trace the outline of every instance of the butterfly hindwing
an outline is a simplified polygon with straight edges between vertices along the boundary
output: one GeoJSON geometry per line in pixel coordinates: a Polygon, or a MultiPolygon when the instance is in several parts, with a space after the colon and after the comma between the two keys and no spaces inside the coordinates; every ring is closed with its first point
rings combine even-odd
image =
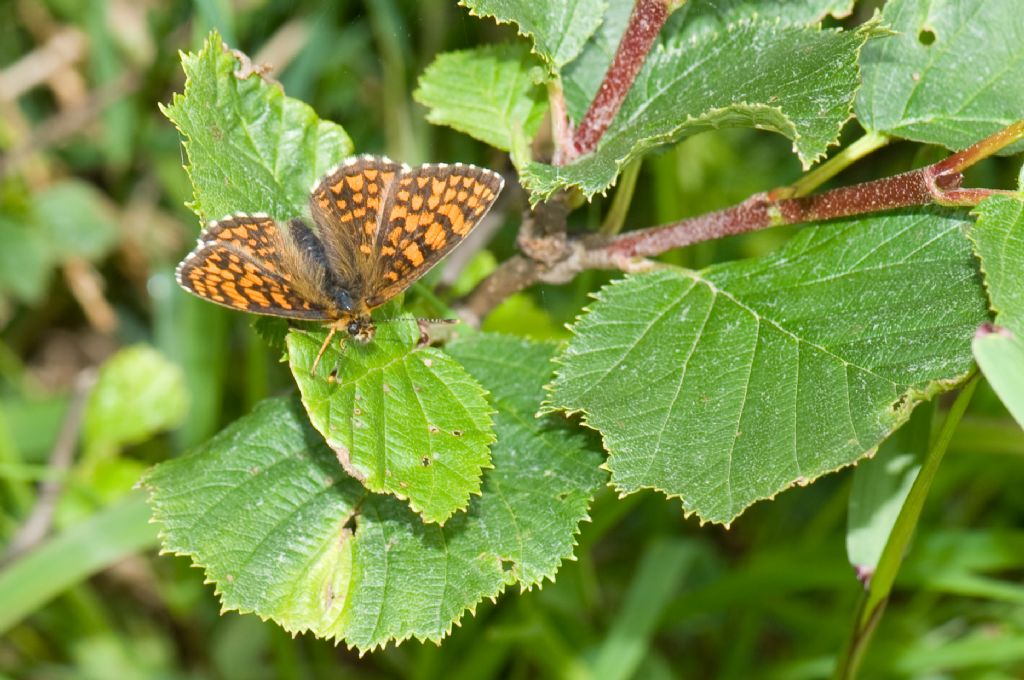
{"type": "Polygon", "coordinates": [[[358,295],[372,275],[376,255],[374,249],[380,224],[380,217],[388,189],[405,167],[384,157],[358,156],[347,160],[329,173],[313,187],[310,206],[329,265],[337,281],[358,295]]]}
{"type": "Polygon", "coordinates": [[[290,241],[274,220],[264,215],[235,215],[212,223],[201,233],[198,245],[179,265],[176,272],[177,281],[183,288],[204,299],[235,309],[261,314],[299,319],[317,320],[326,318],[325,308],[318,302],[317,297],[304,294],[308,290],[316,288],[315,271],[296,260],[302,256],[295,252],[290,241]]]}
{"type": "Polygon", "coordinates": [[[383,219],[373,250],[376,255],[373,272],[368,279],[369,284],[364,293],[367,305],[372,308],[380,305],[404,290],[424,274],[464,239],[486,214],[503,186],[503,180],[497,172],[458,163],[426,165],[405,169],[392,184],[382,211],[383,219]]]}

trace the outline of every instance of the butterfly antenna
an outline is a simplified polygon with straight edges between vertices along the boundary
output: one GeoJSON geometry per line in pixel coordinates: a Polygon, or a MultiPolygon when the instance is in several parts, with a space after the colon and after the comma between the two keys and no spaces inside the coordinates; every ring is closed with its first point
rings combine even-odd
{"type": "MultiPolygon", "coordinates": [[[[415,318],[420,334],[417,346],[422,347],[429,345],[431,339],[429,330],[431,326],[448,325],[458,324],[462,321],[457,318],[415,318]]],[[[408,317],[390,317],[377,321],[378,325],[403,320],[408,317]]]]}

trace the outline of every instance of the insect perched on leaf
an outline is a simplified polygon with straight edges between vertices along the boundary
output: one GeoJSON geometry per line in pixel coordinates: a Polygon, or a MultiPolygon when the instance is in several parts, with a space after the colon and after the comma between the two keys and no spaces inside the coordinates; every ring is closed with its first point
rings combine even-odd
{"type": "Polygon", "coordinates": [[[238,214],[211,222],[200,235],[197,245],[176,268],[177,282],[190,293],[227,307],[265,315],[324,322],[330,331],[313,364],[314,369],[338,329],[360,342],[370,342],[376,330],[370,312],[409,287],[463,240],[489,210],[503,186],[503,178],[492,171],[465,164],[431,164],[411,167],[383,157],[359,156],[348,159],[325,176],[311,189],[310,206],[315,232],[299,217],[283,225],[265,214],[238,214]]]}

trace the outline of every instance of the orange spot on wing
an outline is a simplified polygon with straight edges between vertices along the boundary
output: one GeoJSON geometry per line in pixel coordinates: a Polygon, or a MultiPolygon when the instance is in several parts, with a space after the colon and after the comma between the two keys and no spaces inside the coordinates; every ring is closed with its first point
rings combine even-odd
{"type": "Polygon", "coordinates": [[[425,176],[421,176],[416,178],[416,182],[418,187],[422,189],[426,186],[430,178],[425,176]]]}
{"type": "Polygon", "coordinates": [[[261,307],[270,307],[271,305],[270,301],[263,295],[261,291],[257,290],[249,290],[247,293],[252,301],[261,307]]]}
{"type": "Polygon", "coordinates": [[[359,192],[363,190],[364,184],[364,178],[360,175],[353,175],[345,177],[345,182],[352,191],[359,192]]]}
{"type": "MultiPolygon", "coordinates": [[[[380,171],[372,168],[368,168],[364,170],[364,174],[366,178],[372,181],[376,179],[380,171]]],[[[375,190],[371,189],[371,193],[375,190]]]]}
{"type": "Polygon", "coordinates": [[[426,246],[435,251],[444,247],[446,240],[445,229],[437,222],[431,224],[424,236],[424,242],[426,246]]]}
{"type": "Polygon", "coordinates": [[[403,254],[409,261],[413,267],[418,267],[423,263],[424,259],[422,253],[416,243],[411,243],[403,250],[403,254]]]}
{"type": "MultiPolygon", "coordinates": [[[[271,295],[273,299],[277,304],[280,307],[284,309],[289,310],[293,308],[293,306],[288,300],[286,296],[281,293],[277,292],[273,292],[271,295]]],[[[304,306],[308,308],[308,305],[304,305],[304,306]]]]}
{"type": "Polygon", "coordinates": [[[446,216],[450,221],[452,231],[460,236],[465,236],[468,232],[471,225],[466,222],[464,214],[458,206],[454,204],[447,204],[438,209],[438,214],[446,216]]]}

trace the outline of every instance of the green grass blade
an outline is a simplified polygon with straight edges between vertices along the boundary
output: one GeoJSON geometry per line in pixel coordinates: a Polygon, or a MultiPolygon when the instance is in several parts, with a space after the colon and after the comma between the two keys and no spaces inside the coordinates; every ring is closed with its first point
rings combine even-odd
{"type": "Polygon", "coordinates": [[[20,559],[6,566],[0,573],[0,633],[3,633],[68,588],[88,578],[128,555],[157,546],[157,528],[149,523],[150,514],[142,493],[133,493],[122,501],[102,511],[86,521],[62,532],[20,559]]]}

